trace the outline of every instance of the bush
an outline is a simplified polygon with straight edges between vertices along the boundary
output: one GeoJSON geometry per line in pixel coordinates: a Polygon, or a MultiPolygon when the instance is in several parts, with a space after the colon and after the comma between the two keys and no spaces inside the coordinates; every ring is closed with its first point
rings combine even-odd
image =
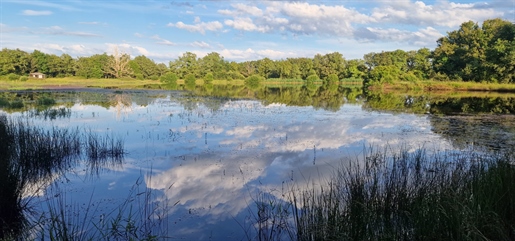
{"type": "Polygon", "coordinates": [[[19,80],[20,76],[16,75],[18,74],[11,73],[7,75],[7,79],[11,81],[19,80]]]}
{"type": "Polygon", "coordinates": [[[138,80],[143,80],[144,79],[142,74],[135,74],[135,78],[138,80]]]}
{"type": "Polygon", "coordinates": [[[417,82],[419,79],[414,73],[410,72],[406,73],[405,72],[402,76],[401,74],[401,79],[404,81],[413,82],[417,82]]]}
{"type": "Polygon", "coordinates": [[[330,74],[326,79],[326,80],[329,85],[333,85],[338,84],[339,80],[338,76],[335,74],[330,74]]]}
{"type": "Polygon", "coordinates": [[[171,72],[169,72],[161,76],[160,81],[167,84],[176,84],[178,78],[176,74],[171,72]]]}
{"type": "Polygon", "coordinates": [[[194,88],[196,84],[196,78],[194,74],[187,74],[185,77],[185,83],[188,88],[194,88]]]}
{"type": "Polygon", "coordinates": [[[214,78],[212,73],[207,73],[204,78],[204,82],[205,84],[209,84],[212,83],[212,82],[214,78]]]}
{"type": "Polygon", "coordinates": [[[26,76],[22,76],[18,79],[21,81],[27,81],[28,79],[28,77],[26,76]]]}
{"type": "Polygon", "coordinates": [[[262,81],[264,81],[264,78],[258,75],[251,75],[253,76],[249,76],[245,81],[245,85],[252,89],[255,89],[259,87],[262,81]]]}
{"type": "Polygon", "coordinates": [[[307,82],[314,82],[319,80],[319,77],[317,75],[313,74],[314,75],[309,75],[306,79],[307,82]]]}
{"type": "Polygon", "coordinates": [[[159,80],[159,76],[155,75],[153,75],[149,77],[151,80],[159,80]]]}

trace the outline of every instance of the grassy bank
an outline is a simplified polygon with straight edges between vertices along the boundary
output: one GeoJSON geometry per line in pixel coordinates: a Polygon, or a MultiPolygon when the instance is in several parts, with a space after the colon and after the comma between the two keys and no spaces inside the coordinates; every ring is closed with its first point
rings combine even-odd
{"type": "Polygon", "coordinates": [[[16,90],[39,89],[53,89],[76,88],[94,88],[117,89],[143,89],[155,86],[160,86],[162,82],[153,80],[120,79],[86,79],[78,77],[68,77],[64,78],[56,78],[36,79],[30,78],[26,81],[16,81],[0,80],[0,90],[16,90]]]}
{"type": "Polygon", "coordinates": [[[515,168],[513,164],[514,159],[512,154],[500,155],[496,154],[482,155],[471,152],[466,154],[446,153],[429,156],[423,149],[412,153],[401,151],[390,155],[385,152],[370,152],[364,157],[365,161],[352,161],[350,165],[338,168],[333,177],[321,186],[315,185],[305,188],[293,187],[282,207],[288,207],[287,211],[277,212],[278,200],[267,196],[264,201],[256,198],[260,223],[269,224],[260,232],[269,238],[273,229],[274,234],[283,233],[283,238],[297,240],[513,240],[515,236],[515,168]]]}
{"type": "Polygon", "coordinates": [[[448,81],[418,81],[414,82],[400,81],[399,82],[378,84],[369,85],[369,89],[374,90],[379,90],[388,91],[386,90],[405,91],[409,90],[412,91],[478,91],[484,91],[507,92],[515,92],[515,84],[482,83],[472,82],[448,81]]]}

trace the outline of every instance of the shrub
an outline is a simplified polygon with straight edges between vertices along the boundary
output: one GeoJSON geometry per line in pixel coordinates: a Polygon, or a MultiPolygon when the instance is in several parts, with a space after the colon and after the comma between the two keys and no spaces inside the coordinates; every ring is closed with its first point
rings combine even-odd
{"type": "Polygon", "coordinates": [[[194,88],[196,83],[196,78],[194,74],[187,74],[185,77],[185,83],[188,88],[194,88]]]}
{"type": "Polygon", "coordinates": [[[204,82],[205,84],[209,84],[212,83],[212,82],[214,78],[212,73],[207,73],[204,78],[204,82]]]}
{"type": "Polygon", "coordinates": [[[135,74],[135,78],[138,80],[143,80],[144,79],[142,74],[135,74]]]}
{"type": "Polygon", "coordinates": [[[16,74],[12,73],[11,73],[7,75],[7,79],[11,81],[14,81],[19,79],[21,77],[16,74]]]}
{"type": "Polygon", "coordinates": [[[335,74],[330,74],[326,79],[326,80],[329,85],[333,85],[338,84],[339,80],[338,76],[335,74]]]}
{"type": "Polygon", "coordinates": [[[245,85],[252,89],[258,88],[260,85],[263,80],[264,82],[264,78],[258,75],[251,75],[253,76],[249,76],[245,81],[245,85]]]}
{"type": "Polygon", "coordinates": [[[176,82],[178,78],[176,74],[171,72],[169,72],[161,76],[160,81],[167,84],[176,84],[176,82]]]}
{"type": "Polygon", "coordinates": [[[149,78],[152,80],[159,80],[159,76],[155,75],[151,75],[149,78]]]}
{"type": "Polygon", "coordinates": [[[22,76],[18,79],[21,81],[27,81],[28,79],[28,77],[26,76],[22,76]]]}
{"type": "Polygon", "coordinates": [[[319,77],[317,75],[313,74],[314,75],[309,75],[306,79],[307,82],[314,82],[319,80],[319,77]]]}

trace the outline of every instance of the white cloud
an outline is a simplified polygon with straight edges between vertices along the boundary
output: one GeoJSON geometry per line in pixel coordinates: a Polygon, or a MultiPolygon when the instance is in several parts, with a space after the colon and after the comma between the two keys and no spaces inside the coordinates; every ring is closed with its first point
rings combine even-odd
{"type": "Polygon", "coordinates": [[[238,30],[264,32],[271,32],[275,31],[284,32],[286,31],[294,34],[311,35],[350,36],[354,30],[352,24],[363,24],[373,22],[374,19],[353,9],[346,8],[341,5],[332,6],[312,4],[304,2],[277,2],[267,2],[267,7],[263,10],[253,6],[242,4],[232,4],[233,10],[220,10],[219,13],[232,16],[234,18],[225,20],[224,24],[238,30]]]}
{"type": "Polygon", "coordinates": [[[385,2],[386,6],[379,7],[374,9],[371,15],[377,22],[386,23],[397,23],[421,26],[443,26],[452,28],[458,26],[462,23],[470,20],[477,21],[482,21],[488,18],[501,17],[502,13],[495,11],[493,7],[488,5],[468,4],[457,3],[445,1],[438,1],[433,5],[428,5],[421,1],[417,1],[413,2],[409,0],[405,1],[397,1],[385,2]]]}
{"type": "Polygon", "coordinates": [[[173,46],[177,45],[177,44],[170,41],[166,39],[164,39],[160,37],[158,36],[160,35],[155,35],[151,37],[153,39],[158,41],[155,43],[162,45],[173,46]]]}
{"type": "Polygon", "coordinates": [[[31,10],[23,10],[22,13],[22,15],[29,16],[42,16],[54,14],[50,11],[46,10],[41,11],[31,10]]]}
{"type": "Polygon", "coordinates": [[[238,16],[244,15],[245,16],[251,15],[252,16],[261,16],[263,15],[263,11],[259,8],[255,6],[252,6],[241,3],[236,3],[238,4],[234,4],[230,5],[235,9],[233,10],[224,9],[218,10],[218,13],[225,15],[238,16]]]}
{"type": "Polygon", "coordinates": [[[177,28],[186,30],[190,32],[198,32],[204,35],[206,31],[216,31],[220,30],[224,27],[223,26],[219,21],[203,22],[200,21],[200,17],[195,19],[195,24],[186,24],[180,21],[174,24],[170,22],[167,26],[171,27],[175,27],[177,28]]]}
{"type": "Polygon", "coordinates": [[[194,47],[205,48],[211,48],[211,46],[207,43],[203,41],[194,41],[194,42],[190,44],[190,45],[194,47]]]}
{"type": "Polygon", "coordinates": [[[253,23],[252,19],[248,18],[249,17],[243,18],[238,17],[233,20],[227,20],[223,23],[226,25],[232,27],[237,30],[248,31],[266,32],[270,30],[271,29],[264,26],[258,26],[253,23]]]}

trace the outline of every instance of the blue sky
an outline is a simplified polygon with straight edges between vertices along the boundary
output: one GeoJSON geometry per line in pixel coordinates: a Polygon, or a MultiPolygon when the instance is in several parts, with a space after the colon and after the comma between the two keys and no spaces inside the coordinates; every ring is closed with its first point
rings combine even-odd
{"type": "Polygon", "coordinates": [[[433,49],[436,45],[436,40],[447,32],[457,29],[461,23],[470,20],[480,23],[486,19],[499,17],[515,22],[515,0],[470,1],[466,0],[447,1],[375,0],[342,0],[282,1],[258,0],[241,1],[221,0],[203,0],[185,1],[179,0],[159,1],[143,0],[121,1],[86,1],[74,0],[44,1],[21,1],[0,0],[0,48],[17,48],[30,52],[35,49],[59,55],[66,53],[74,57],[113,52],[115,48],[133,56],[144,55],[158,62],[167,62],[175,59],[187,51],[195,53],[199,58],[211,52],[219,52],[226,60],[243,61],[265,58],[282,59],[293,57],[312,57],[318,53],[323,54],[338,51],[347,59],[361,58],[367,53],[399,49],[410,50],[425,47],[433,49]]]}

